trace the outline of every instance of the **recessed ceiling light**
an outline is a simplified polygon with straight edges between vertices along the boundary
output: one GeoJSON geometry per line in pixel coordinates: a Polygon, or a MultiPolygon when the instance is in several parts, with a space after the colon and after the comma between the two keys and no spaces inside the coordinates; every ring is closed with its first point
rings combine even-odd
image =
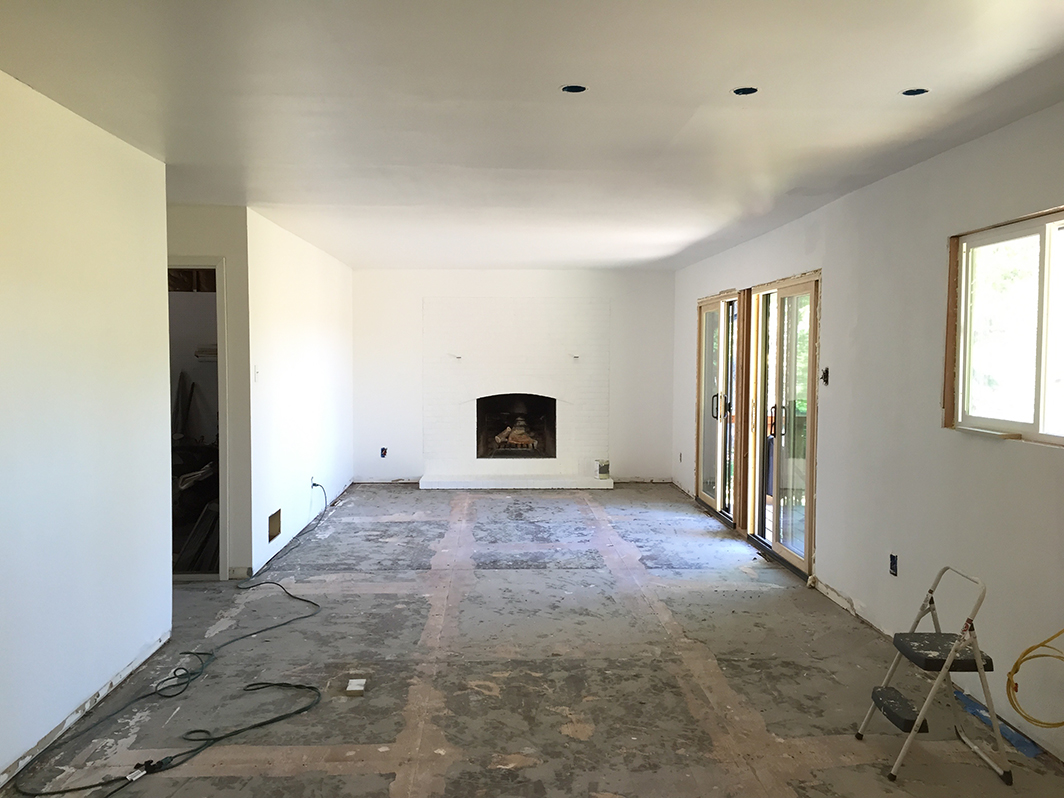
{"type": "Polygon", "coordinates": [[[575,84],[568,85],[561,86],[561,91],[568,93],[581,93],[586,91],[586,87],[581,85],[575,84]]]}
{"type": "Polygon", "coordinates": [[[733,89],[734,95],[742,96],[751,95],[758,92],[758,89],[755,87],[741,87],[733,89]]]}
{"type": "Polygon", "coordinates": [[[925,94],[929,92],[929,90],[925,88],[912,88],[901,91],[901,94],[905,96],[917,96],[925,94]]]}

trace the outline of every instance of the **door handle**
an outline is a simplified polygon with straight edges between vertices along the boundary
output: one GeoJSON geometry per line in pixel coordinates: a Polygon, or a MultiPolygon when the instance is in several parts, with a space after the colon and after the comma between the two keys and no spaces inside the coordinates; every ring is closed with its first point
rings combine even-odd
{"type": "Polygon", "coordinates": [[[719,400],[720,394],[718,393],[712,396],[711,401],[711,416],[714,420],[719,418],[719,400]]]}

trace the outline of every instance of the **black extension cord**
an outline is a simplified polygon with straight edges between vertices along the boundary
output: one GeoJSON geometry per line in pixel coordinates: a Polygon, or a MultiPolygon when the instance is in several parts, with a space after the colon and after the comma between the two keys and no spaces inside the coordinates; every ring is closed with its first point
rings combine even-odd
{"type": "Polygon", "coordinates": [[[318,526],[325,516],[329,507],[329,502],[326,490],[320,483],[313,482],[312,487],[317,487],[321,489],[323,494],[324,504],[323,509],[320,514],[318,514],[312,527],[305,531],[314,531],[318,526]]]}
{"type": "Polygon", "coordinates": [[[147,774],[166,771],[185,763],[214,744],[251,730],[264,727],[306,712],[316,706],[321,700],[321,691],[316,686],[283,682],[268,682],[248,684],[243,688],[247,693],[270,688],[306,692],[313,695],[308,702],[295,709],[262,721],[219,734],[203,729],[196,729],[185,732],[181,737],[189,742],[196,743],[194,747],[158,760],[139,763],[130,774],[76,787],[53,790],[38,790],[26,785],[29,770],[43,757],[81,737],[140,702],[155,698],[174,698],[184,693],[193,681],[200,677],[217,657],[221,650],[241,640],[286,626],[297,621],[312,617],[321,611],[321,605],[311,600],[294,594],[277,581],[266,580],[250,584],[253,577],[237,584],[238,589],[251,589],[264,585],[275,585],[292,599],[311,605],[313,609],[308,613],[235,637],[208,651],[185,651],[180,654],[197,658],[198,664],[192,669],[179,666],[147,692],[134,697],[112,712],[98,719],[75,734],[61,737],[34,758],[23,772],[13,781],[16,792],[28,796],[54,796],[113,786],[103,797],[112,796],[147,774]]]}
{"type": "Polygon", "coordinates": [[[180,766],[214,744],[254,729],[265,727],[310,710],[321,701],[321,691],[314,686],[282,682],[252,683],[242,688],[246,693],[269,688],[290,689],[310,692],[313,696],[308,703],[291,711],[221,734],[216,734],[204,729],[194,729],[184,733],[181,739],[200,744],[192,749],[165,757],[159,761],[149,760],[143,763],[138,763],[132,773],[122,779],[123,783],[106,794],[105,798],[118,792],[144,775],[166,771],[180,766]]]}

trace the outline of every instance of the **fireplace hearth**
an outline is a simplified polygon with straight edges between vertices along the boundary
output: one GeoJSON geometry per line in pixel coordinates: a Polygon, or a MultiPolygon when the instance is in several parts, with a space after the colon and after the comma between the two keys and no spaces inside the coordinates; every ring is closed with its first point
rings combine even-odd
{"type": "Polygon", "coordinates": [[[556,398],[531,394],[498,394],[477,398],[477,458],[556,458],[556,398]]]}

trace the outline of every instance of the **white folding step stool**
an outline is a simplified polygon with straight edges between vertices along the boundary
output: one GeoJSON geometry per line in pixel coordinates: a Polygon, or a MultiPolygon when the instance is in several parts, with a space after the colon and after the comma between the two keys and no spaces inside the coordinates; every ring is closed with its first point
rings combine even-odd
{"type": "Polygon", "coordinates": [[[856,734],[856,739],[861,740],[877,707],[895,726],[909,733],[888,776],[891,781],[896,780],[898,772],[917,734],[928,730],[926,715],[938,690],[945,683],[949,690],[955,732],[959,738],[993,769],[1008,786],[1013,783],[1011,768],[1006,757],[998,719],[995,711],[986,676],[993,668],[992,658],[980,651],[975,630],[974,619],[985,597],[986,589],[982,581],[946,565],[939,571],[926,595],[909,632],[895,634],[893,640],[897,653],[881,686],[872,690],[872,703],[856,734]],[[993,755],[971,740],[962,729],[960,712],[954,694],[951,672],[978,672],[995,739],[995,751],[993,755]],[[979,594],[960,634],[942,633],[933,593],[948,570],[979,586],[979,594]],[[911,700],[890,685],[903,656],[925,671],[937,671],[938,675],[919,711],[911,700]],[[919,622],[930,613],[935,632],[916,632],[919,622]]]}

